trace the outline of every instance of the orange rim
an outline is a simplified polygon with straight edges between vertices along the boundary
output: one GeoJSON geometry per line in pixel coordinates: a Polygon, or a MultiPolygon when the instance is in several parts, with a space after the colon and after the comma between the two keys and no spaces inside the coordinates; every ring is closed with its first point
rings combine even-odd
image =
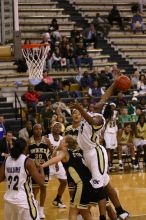
{"type": "Polygon", "coordinates": [[[47,44],[24,44],[20,47],[23,49],[27,49],[40,47],[45,46],[50,46],[47,44]]]}

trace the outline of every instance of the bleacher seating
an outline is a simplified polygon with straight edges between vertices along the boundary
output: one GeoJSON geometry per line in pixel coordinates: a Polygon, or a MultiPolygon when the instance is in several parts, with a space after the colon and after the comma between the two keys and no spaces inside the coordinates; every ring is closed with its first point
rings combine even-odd
{"type": "MultiPolygon", "coordinates": [[[[70,0],[70,1],[88,22],[92,22],[92,21],[95,16],[97,12],[99,12],[101,16],[107,16],[113,5],[115,3],[120,11],[120,12],[123,19],[128,18],[126,21],[125,27],[125,31],[121,32],[118,27],[114,24],[114,25],[109,33],[107,38],[112,45],[118,50],[120,51],[123,56],[124,57],[137,68],[140,70],[146,70],[146,66],[142,59],[145,59],[145,54],[141,54],[141,56],[136,52],[140,53],[141,49],[145,43],[145,37],[146,35],[144,34],[139,33],[133,34],[131,30],[131,20],[133,15],[131,11],[131,6],[134,2],[137,3],[137,1],[135,0],[131,0],[123,2],[122,2],[118,0],[109,1],[105,0],[101,1],[101,0],[96,1],[94,0],[89,1],[77,0],[70,0]],[[128,48],[133,49],[133,53],[132,54],[127,51],[125,52],[124,48],[128,48]]],[[[146,17],[143,13],[143,19],[146,26],[146,17]]]]}

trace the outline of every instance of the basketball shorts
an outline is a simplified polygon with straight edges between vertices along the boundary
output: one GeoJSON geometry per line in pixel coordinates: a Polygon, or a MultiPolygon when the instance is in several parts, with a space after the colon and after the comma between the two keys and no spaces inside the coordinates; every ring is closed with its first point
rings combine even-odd
{"type": "Polygon", "coordinates": [[[133,142],[134,142],[134,146],[136,147],[146,145],[146,140],[141,139],[139,138],[135,138],[133,142]]]}
{"type": "Polygon", "coordinates": [[[77,207],[79,209],[87,209],[91,204],[93,205],[97,205],[98,201],[106,198],[106,195],[103,188],[98,189],[94,189],[90,183],[91,182],[85,182],[79,181],[76,185],[71,199],[70,206],[73,207],[77,207]]]}
{"type": "Polygon", "coordinates": [[[66,172],[64,168],[62,163],[60,162],[58,162],[58,168],[57,170],[55,165],[50,166],[50,171],[49,180],[56,178],[59,179],[66,180],[67,178],[66,172]]]}
{"type": "Polygon", "coordinates": [[[37,208],[36,207],[35,213],[33,212],[32,214],[29,209],[23,208],[17,205],[9,203],[10,202],[5,202],[4,213],[4,219],[7,220],[40,220],[39,215],[37,208]]]}
{"type": "Polygon", "coordinates": [[[117,147],[117,133],[111,133],[105,132],[104,134],[104,138],[106,146],[106,149],[116,149],[117,147]]]}
{"type": "MultiPolygon", "coordinates": [[[[49,175],[50,171],[49,167],[45,167],[44,169],[45,179],[44,185],[47,185],[49,181],[49,175]]],[[[34,187],[39,185],[33,180],[33,179],[32,177],[32,186],[34,187]]]]}
{"type": "Polygon", "coordinates": [[[108,184],[109,180],[109,177],[107,173],[108,167],[108,158],[107,153],[104,147],[100,145],[95,148],[93,148],[87,151],[84,151],[83,154],[85,161],[85,162],[91,173],[92,177],[91,183],[93,186],[93,187],[98,188],[102,187],[108,184]],[[95,185],[94,183],[96,180],[96,184],[95,185]],[[96,187],[94,186],[96,185],[96,187]]]}

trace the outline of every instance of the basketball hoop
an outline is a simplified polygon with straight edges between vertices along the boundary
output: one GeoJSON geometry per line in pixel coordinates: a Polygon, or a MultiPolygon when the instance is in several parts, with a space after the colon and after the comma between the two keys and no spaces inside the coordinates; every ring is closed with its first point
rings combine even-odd
{"type": "Polygon", "coordinates": [[[29,75],[29,79],[42,79],[43,77],[43,69],[45,61],[47,57],[48,53],[50,49],[50,45],[48,44],[26,44],[22,45],[22,52],[27,64],[28,68],[29,75]]]}

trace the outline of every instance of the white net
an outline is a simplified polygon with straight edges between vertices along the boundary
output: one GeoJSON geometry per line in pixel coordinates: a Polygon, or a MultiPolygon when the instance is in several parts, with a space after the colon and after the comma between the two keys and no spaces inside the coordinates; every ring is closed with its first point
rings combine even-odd
{"type": "Polygon", "coordinates": [[[27,64],[28,68],[29,75],[29,79],[42,79],[43,75],[43,70],[44,66],[48,53],[50,49],[50,46],[48,45],[38,45],[40,46],[29,48],[22,48],[22,52],[27,64]]]}

